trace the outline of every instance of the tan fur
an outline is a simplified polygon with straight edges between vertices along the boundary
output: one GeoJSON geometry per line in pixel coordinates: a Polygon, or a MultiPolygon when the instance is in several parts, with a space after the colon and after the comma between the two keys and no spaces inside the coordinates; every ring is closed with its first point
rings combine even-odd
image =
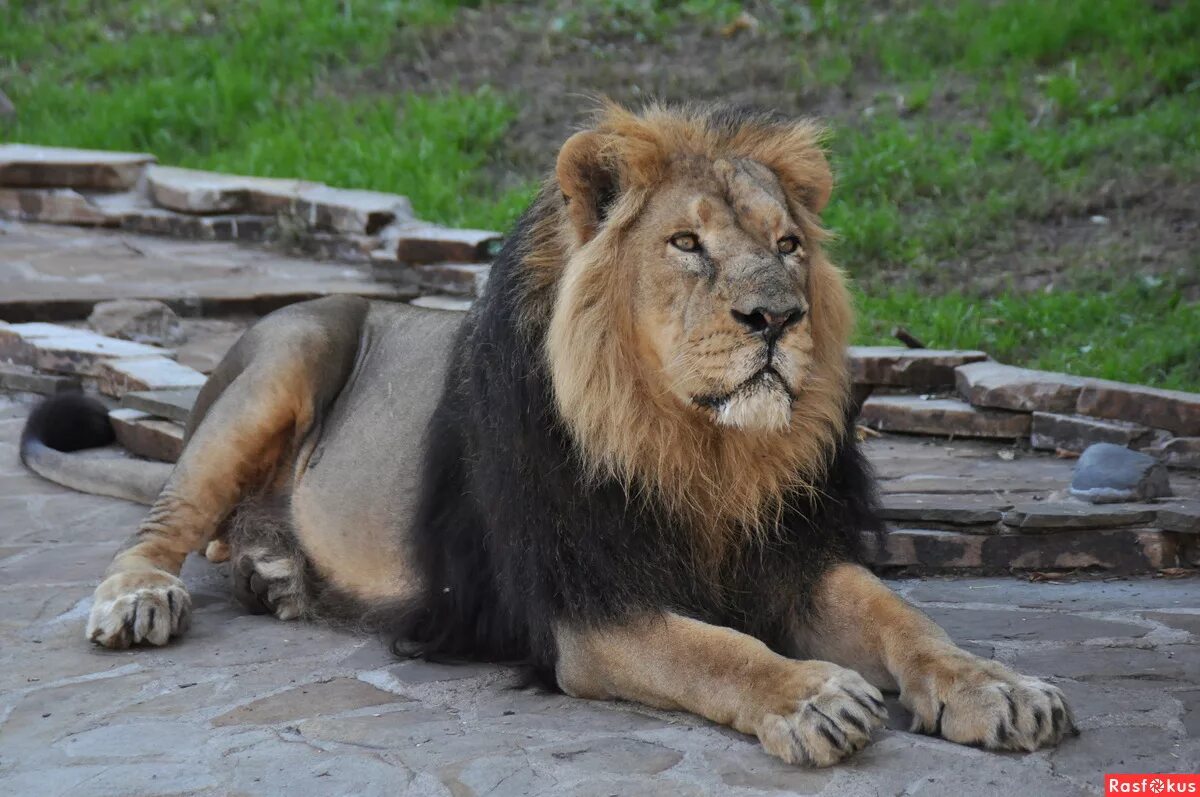
{"type": "Polygon", "coordinates": [[[1060,741],[1065,734],[1075,733],[1070,711],[1060,690],[1037,679],[1021,675],[999,663],[974,656],[956,646],[941,628],[890,590],[880,580],[862,567],[846,564],[831,569],[818,585],[814,597],[814,623],[797,630],[797,653],[826,659],[855,669],[880,689],[899,690],[902,702],[913,714],[912,730],[939,734],[953,741],[1005,750],[1034,750],[1060,741]]]}
{"type": "MultiPolygon", "coordinates": [[[[559,408],[594,474],[615,475],[632,487],[648,488],[686,522],[718,542],[731,528],[756,529],[781,509],[781,496],[819,481],[834,442],[843,430],[847,380],[843,356],[852,325],[852,312],[842,273],[824,258],[816,214],[828,199],[832,178],[819,144],[820,129],[807,121],[745,126],[731,134],[715,132],[704,124],[704,109],[676,111],[653,107],[638,116],[610,104],[593,130],[575,135],[563,149],[556,174],[564,199],[547,190],[541,198],[546,207],[530,238],[534,242],[525,257],[532,305],[540,310],[554,304],[546,346],[559,408]],[[807,377],[782,425],[769,419],[760,430],[734,431],[675,399],[647,357],[656,330],[640,328],[633,309],[637,303],[639,252],[629,244],[630,228],[671,178],[677,163],[690,158],[713,165],[745,160],[768,168],[782,185],[792,221],[804,234],[809,309],[805,333],[811,340],[807,377]],[[619,176],[620,197],[602,227],[581,186],[595,171],[588,158],[608,162],[619,176]]],[[[728,409],[749,416],[771,413],[751,405],[728,409]]],[[[714,317],[728,318],[728,309],[713,307],[714,317]]]]}
{"type": "Polygon", "coordinates": [[[556,635],[558,646],[557,680],[567,694],[592,699],[628,699],[665,709],[686,710],[760,738],[766,750],[790,763],[827,766],[865,745],[884,715],[882,699],[877,691],[853,671],[822,661],[798,661],[775,654],[757,639],[735,631],[672,614],[645,617],[620,626],[588,630],[560,627],[556,635]],[[829,737],[820,730],[828,722],[829,737]]]}

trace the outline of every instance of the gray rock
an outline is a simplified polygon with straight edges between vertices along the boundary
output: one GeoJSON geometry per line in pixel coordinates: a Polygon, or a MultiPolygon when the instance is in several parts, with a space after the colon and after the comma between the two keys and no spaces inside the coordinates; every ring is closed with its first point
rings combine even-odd
{"type": "Polygon", "coordinates": [[[178,315],[162,301],[128,299],[101,302],[97,303],[88,319],[88,325],[100,334],[151,345],[171,347],[183,344],[186,340],[178,315]]]}
{"type": "Polygon", "coordinates": [[[1087,448],[1078,461],[1070,488],[1072,496],[1094,503],[1112,503],[1142,500],[1172,495],[1167,468],[1152,457],[1112,443],[1098,443],[1087,448]]]}

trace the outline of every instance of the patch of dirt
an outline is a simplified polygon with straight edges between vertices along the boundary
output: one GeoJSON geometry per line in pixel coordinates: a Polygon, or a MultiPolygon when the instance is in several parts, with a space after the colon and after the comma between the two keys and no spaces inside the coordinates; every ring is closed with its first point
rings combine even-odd
{"type": "MultiPolygon", "coordinates": [[[[870,63],[871,54],[857,54],[854,70],[834,86],[817,79],[820,64],[835,52],[831,43],[818,38],[785,36],[772,27],[773,6],[749,1],[745,6],[760,24],[727,36],[715,26],[683,20],[659,37],[642,38],[601,19],[580,18],[569,2],[531,5],[508,4],[460,10],[453,28],[424,32],[400,31],[390,59],[346,90],[425,93],[493,87],[515,100],[521,108],[502,148],[494,154],[488,169],[498,192],[537,180],[551,169],[560,142],[584,124],[599,94],[635,106],[652,99],[674,102],[718,100],[725,103],[773,108],[788,114],[820,117],[835,129],[855,126],[874,111],[888,106],[907,114],[902,88],[884,79],[870,63]]],[[[1200,236],[1200,183],[1179,184],[1166,174],[1149,174],[1110,184],[1063,207],[1047,209],[1044,219],[1017,221],[935,270],[916,275],[900,270],[877,275],[880,283],[926,282],[932,287],[969,285],[980,293],[1038,290],[1066,284],[1082,275],[1150,274],[1178,279],[1191,299],[1200,296],[1200,263],[1195,252],[1200,236]]],[[[988,111],[962,99],[971,88],[964,77],[948,74],[939,82],[919,112],[923,119],[948,122],[981,119],[988,111]]],[[[878,3],[875,24],[882,24],[887,4],[878,3]]]]}
{"type": "MultiPolygon", "coordinates": [[[[1083,208],[1051,215],[1039,221],[1020,221],[1013,229],[966,254],[960,261],[943,264],[944,275],[969,282],[973,290],[985,295],[1076,287],[1094,289],[1101,287],[1097,282],[1135,277],[1166,279],[1178,287],[1189,301],[1200,300],[1200,182],[1176,184],[1163,180],[1147,184],[1111,187],[1083,208]]],[[[895,283],[907,280],[905,275],[893,273],[885,276],[886,281],[895,283]]]]}
{"type": "Polygon", "coordinates": [[[367,76],[372,87],[382,90],[428,92],[491,86],[515,98],[521,109],[498,164],[502,184],[525,182],[551,168],[558,145],[585,121],[598,95],[636,106],[652,99],[674,102],[716,100],[731,104],[772,108],[794,115],[811,115],[833,121],[855,115],[871,104],[881,87],[867,83],[860,73],[843,87],[820,87],[813,72],[823,54],[819,47],[769,33],[769,10],[761,10],[760,28],[724,35],[715,27],[684,21],[656,42],[587,26],[580,34],[554,30],[569,8],[506,5],[475,10],[461,9],[454,28],[423,34],[402,33],[388,63],[367,76]]]}

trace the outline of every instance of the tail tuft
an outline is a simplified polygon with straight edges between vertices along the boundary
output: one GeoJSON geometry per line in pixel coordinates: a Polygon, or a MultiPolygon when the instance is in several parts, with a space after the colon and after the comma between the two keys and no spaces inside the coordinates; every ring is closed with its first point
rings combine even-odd
{"type": "Polygon", "coordinates": [[[20,449],[22,461],[26,460],[27,452],[33,444],[38,443],[60,452],[70,452],[108,445],[115,441],[115,435],[108,417],[108,409],[99,401],[80,393],[63,393],[51,397],[37,406],[29,416],[21,437],[20,449]]]}

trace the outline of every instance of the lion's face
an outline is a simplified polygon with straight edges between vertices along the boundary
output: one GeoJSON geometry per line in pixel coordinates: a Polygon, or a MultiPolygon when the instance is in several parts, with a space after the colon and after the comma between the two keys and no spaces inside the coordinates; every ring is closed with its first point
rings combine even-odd
{"type": "Polygon", "coordinates": [[[654,105],[638,114],[608,105],[593,129],[576,132],[560,149],[554,180],[545,185],[522,264],[526,289],[524,311],[531,334],[545,318],[544,348],[556,407],[591,472],[646,486],[675,511],[712,531],[732,521],[752,529],[790,491],[816,482],[845,429],[847,389],[845,351],[854,319],[843,275],[822,255],[820,215],[832,191],[832,176],[813,123],[715,107],[665,108],[654,105]]]}
{"type": "Polygon", "coordinates": [[[661,189],[651,198],[625,242],[625,263],[636,275],[633,291],[634,320],[647,369],[661,379],[660,388],[719,425],[745,429],[775,430],[788,426],[795,397],[802,391],[812,361],[813,343],[808,316],[808,246],[804,228],[791,214],[779,179],[766,167],[749,159],[691,159],[674,163],[661,189]]]}

